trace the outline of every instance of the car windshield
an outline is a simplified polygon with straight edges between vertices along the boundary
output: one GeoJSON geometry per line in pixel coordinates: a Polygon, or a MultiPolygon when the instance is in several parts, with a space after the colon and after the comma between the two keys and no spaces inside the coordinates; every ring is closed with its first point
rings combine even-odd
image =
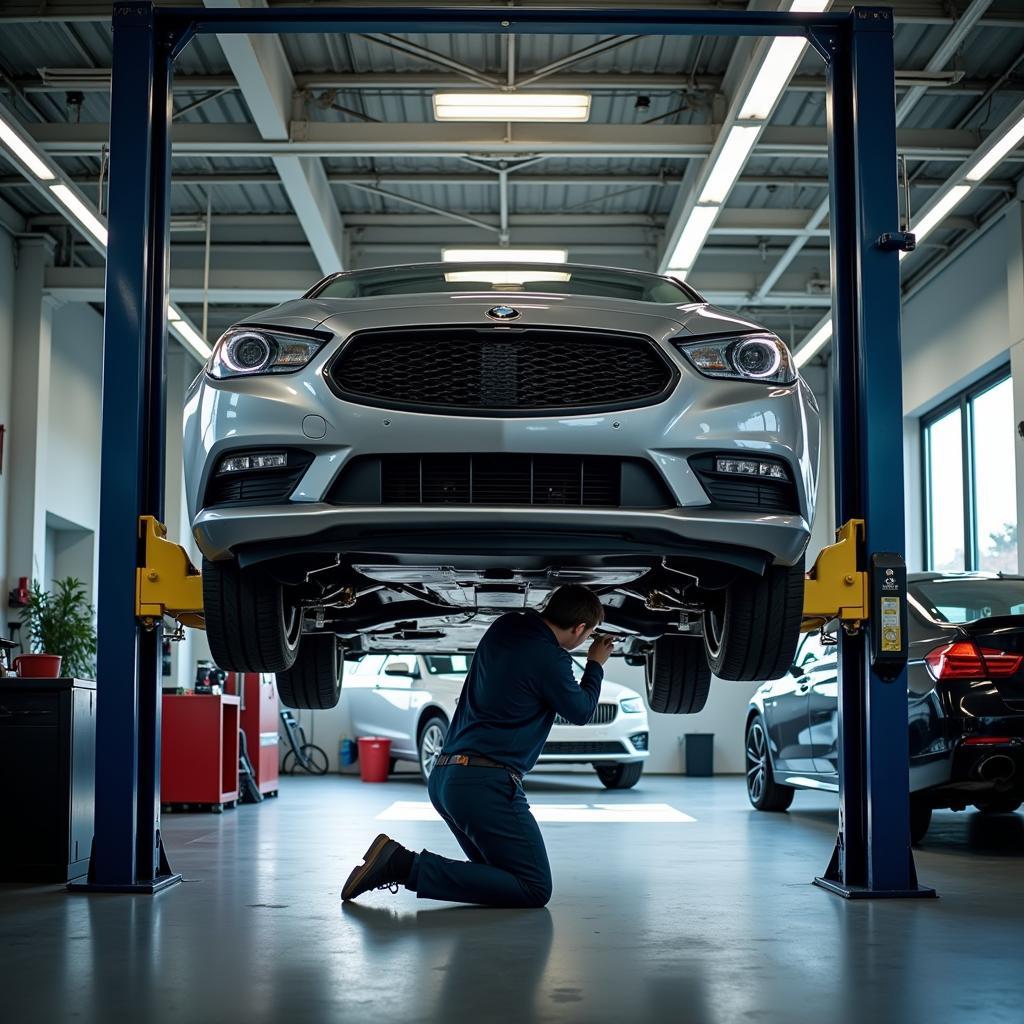
{"type": "Polygon", "coordinates": [[[699,297],[681,283],[655,275],[615,269],[554,264],[449,263],[355,271],[331,278],[309,294],[312,298],[361,298],[422,293],[460,293],[478,291],[510,293],[537,292],[596,296],[644,302],[677,304],[699,301],[699,297]]]}
{"type": "Polygon", "coordinates": [[[1024,614],[1024,578],[966,578],[952,577],[912,582],[910,586],[911,594],[933,620],[955,623],[965,623],[988,617],[1024,614]]]}

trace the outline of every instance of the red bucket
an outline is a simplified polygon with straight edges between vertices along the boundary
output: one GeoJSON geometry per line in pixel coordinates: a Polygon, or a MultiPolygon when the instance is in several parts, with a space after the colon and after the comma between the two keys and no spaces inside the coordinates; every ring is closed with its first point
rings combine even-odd
{"type": "Polygon", "coordinates": [[[38,654],[23,654],[14,658],[14,668],[17,676],[27,678],[56,678],[60,676],[62,656],[40,653],[38,654]]]}
{"type": "Polygon", "coordinates": [[[391,740],[379,737],[362,737],[358,739],[360,773],[362,782],[386,782],[388,777],[391,745],[391,740]]]}

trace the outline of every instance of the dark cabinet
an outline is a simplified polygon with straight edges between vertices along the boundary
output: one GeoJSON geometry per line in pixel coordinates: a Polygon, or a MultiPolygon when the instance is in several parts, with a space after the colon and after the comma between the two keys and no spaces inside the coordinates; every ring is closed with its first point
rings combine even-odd
{"type": "Polygon", "coordinates": [[[64,882],[87,874],[93,831],[96,699],[96,682],[73,679],[0,679],[0,817],[3,840],[0,844],[0,881],[33,881],[64,882]]]}

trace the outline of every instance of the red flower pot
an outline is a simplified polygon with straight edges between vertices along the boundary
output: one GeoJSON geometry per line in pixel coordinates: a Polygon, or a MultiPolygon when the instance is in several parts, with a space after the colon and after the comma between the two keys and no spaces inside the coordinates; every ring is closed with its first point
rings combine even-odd
{"type": "Polygon", "coordinates": [[[37,654],[23,654],[14,658],[14,670],[19,677],[34,678],[56,678],[60,676],[62,656],[39,653],[37,654]]]}

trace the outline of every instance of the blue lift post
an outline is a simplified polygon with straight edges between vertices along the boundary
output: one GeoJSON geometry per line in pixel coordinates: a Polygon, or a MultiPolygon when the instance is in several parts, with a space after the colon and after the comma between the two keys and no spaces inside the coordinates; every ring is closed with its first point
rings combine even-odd
{"type": "MultiPolygon", "coordinates": [[[[898,254],[879,245],[880,236],[898,231],[892,11],[868,7],[826,14],[645,9],[348,7],[212,9],[153,7],[151,0],[114,4],[109,236],[105,307],[98,669],[102,692],[98,713],[96,833],[86,891],[156,892],[178,881],[164,857],[159,826],[159,630],[145,632],[135,618],[135,570],[139,563],[138,522],[142,514],[163,519],[165,358],[170,167],[170,82],[174,57],[196,33],[232,34],[391,32],[520,34],[773,35],[806,36],[827,63],[835,332],[837,520],[867,519],[866,552],[904,552],[898,254]]],[[[870,632],[840,637],[840,831],[831,865],[818,883],[847,897],[931,895],[917,884],[909,841],[907,698],[906,672],[886,683],[868,666],[870,632]]]]}

